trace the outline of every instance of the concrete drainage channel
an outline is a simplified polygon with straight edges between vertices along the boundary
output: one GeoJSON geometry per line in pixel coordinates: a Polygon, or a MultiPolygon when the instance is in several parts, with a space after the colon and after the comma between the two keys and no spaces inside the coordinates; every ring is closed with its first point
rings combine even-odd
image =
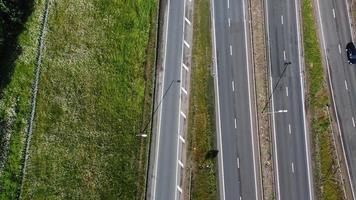
{"type": "Polygon", "coordinates": [[[180,200],[185,198],[185,191],[183,191],[183,188],[188,188],[185,186],[189,183],[185,181],[184,177],[184,171],[186,160],[186,148],[187,146],[185,138],[186,138],[188,126],[188,120],[187,115],[189,111],[189,102],[190,80],[190,72],[192,51],[193,31],[193,16],[194,0],[185,0],[183,31],[183,36],[182,61],[180,83],[181,90],[180,91],[180,108],[178,136],[177,157],[177,186],[175,198],[180,200]]]}

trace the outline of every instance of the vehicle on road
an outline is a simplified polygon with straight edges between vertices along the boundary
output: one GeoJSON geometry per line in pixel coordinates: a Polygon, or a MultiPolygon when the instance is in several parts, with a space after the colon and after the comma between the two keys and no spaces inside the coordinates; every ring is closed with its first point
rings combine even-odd
{"type": "Polygon", "coordinates": [[[356,62],[356,49],[354,44],[352,43],[354,42],[349,42],[346,46],[347,57],[348,59],[349,64],[355,64],[356,62]]]}

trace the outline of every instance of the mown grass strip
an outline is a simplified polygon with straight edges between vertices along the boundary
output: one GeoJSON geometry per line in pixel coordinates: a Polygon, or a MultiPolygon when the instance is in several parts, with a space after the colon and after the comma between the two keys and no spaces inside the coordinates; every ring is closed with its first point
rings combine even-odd
{"type": "Polygon", "coordinates": [[[26,123],[29,115],[30,109],[31,88],[34,75],[34,71],[41,19],[41,15],[44,7],[44,1],[40,0],[34,2],[33,6],[27,12],[32,13],[25,24],[22,32],[15,41],[17,45],[9,46],[14,49],[6,49],[12,54],[6,54],[7,58],[1,58],[8,61],[1,60],[2,67],[8,70],[7,74],[9,75],[7,83],[1,85],[0,106],[0,131],[1,145],[8,143],[1,153],[6,153],[6,158],[0,161],[4,163],[0,176],[0,199],[16,199],[16,192],[20,185],[20,170],[22,157],[21,155],[24,145],[24,139],[26,123]]]}
{"type": "Polygon", "coordinates": [[[144,168],[140,166],[142,138],[135,136],[140,133],[144,122],[143,115],[147,112],[144,108],[146,83],[151,82],[149,75],[145,78],[145,67],[150,30],[151,16],[155,9],[156,0],[136,1],[115,0],[111,1],[81,0],[74,1],[65,0],[61,1],[52,1],[45,44],[42,61],[43,65],[40,81],[35,120],[29,158],[22,193],[22,199],[140,199],[144,190],[144,168]],[[137,185],[139,181],[142,189],[137,185]]]}
{"type": "Polygon", "coordinates": [[[211,64],[211,39],[209,19],[210,19],[209,0],[195,0],[193,45],[192,68],[191,80],[190,107],[189,135],[190,141],[190,159],[192,162],[192,174],[191,195],[192,199],[202,200],[217,199],[216,161],[213,159],[207,159],[206,156],[209,150],[214,148],[215,129],[214,126],[214,85],[210,70],[211,64]]]}
{"type": "Polygon", "coordinates": [[[336,153],[333,145],[331,127],[327,110],[327,106],[329,102],[321,59],[320,45],[318,43],[315,20],[313,13],[312,0],[303,0],[302,6],[303,26],[305,61],[307,74],[308,90],[308,103],[310,114],[312,139],[313,143],[314,173],[314,180],[316,188],[316,194],[318,199],[331,200],[343,199],[343,195],[341,187],[338,181],[339,177],[336,173],[336,153]]]}

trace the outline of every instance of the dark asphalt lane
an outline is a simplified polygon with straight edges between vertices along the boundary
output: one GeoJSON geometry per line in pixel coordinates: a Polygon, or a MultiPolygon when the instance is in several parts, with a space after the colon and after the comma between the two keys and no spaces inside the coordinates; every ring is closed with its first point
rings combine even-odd
{"type": "Polygon", "coordinates": [[[179,115],[179,103],[180,85],[175,81],[180,79],[182,56],[183,28],[184,4],[184,0],[168,0],[168,25],[166,31],[166,43],[163,70],[160,72],[164,74],[164,81],[161,99],[163,97],[163,93],[167,92],[162,101],[161,107],[159,111],[159,126],[157,132],[158,141],[157,154],[155,162],[156,168],[154,175],[157,178],[153,182],[154,191],[153,192],[152,199],[159,200],[171,200],[175,199],[175,194],[177,187],[177,174],[176,170],[177,162],[178,123],[179,115]]]}
{"type": "Polygon", "coordinates": [[[272,115],[273,131],[274,162],[275,164],[277,199],[299,200],[313,199],[310,169],[309,143],[306,135],[307,131],[306,123],[305,119],[303,81],[303,64],[301,60],[299,33],[297,14],[296,8],[299,2],[294,0],[277,0],[279,1],[266,0],[268,35],[269,43],[268,43],[270,79],[271,88],[275,87],[279,79],[281,79],[273,94],[272,98],[270,114],[272,115]],[[282,110],[287,110],[287,112],[277,112],[282,110]],[[287,66],[285,73],[282,73],[287,66]],[[290,65],[285,63],[291,62],[290,65]]]}
{"type": "Polygon", "coordinates": [[[349,19],[346,1],[344,0],[323,0],[318,2],[319,25],[321,28],[322,33],[323,51],[326,56],[328,67],[330,71],[330,74],[333,96],[335,102],[334,106],[336,111],[339,129],[340,129],[343,142],[343,150],[346,156],[348,171],[348,175],[353,185],[352,190],[353,195],[354,195],[356,176],[356,131],[355,127],[356,119],[356,65],[352,65],[348,64],[345,49],[347,43],[352,41],[351,29],[349,19]]]}
{"type": "Polygon", "coordinates": [[[256,139],[254,116],[252,108],[255,104],[251,102],[252,85],[251,67],[248,60],[251,57],[247,53],[246,45],[249,45],[248,38],[246,42],[246,35],[248,26],[244,22],[244,17],[246,8],[244,0],[213,0],[214,14],[216,47],[219,93],[219,98],[221,133],[221,147],[219,156],[222,156],[223,162],[219,164],[220,199],[227,199],[231,200],[242,199],[247,199],[251,200],[260,198],[259,189],[260,184],[256,180],[259,175],[258,161],[256,159],[256,139]]]}

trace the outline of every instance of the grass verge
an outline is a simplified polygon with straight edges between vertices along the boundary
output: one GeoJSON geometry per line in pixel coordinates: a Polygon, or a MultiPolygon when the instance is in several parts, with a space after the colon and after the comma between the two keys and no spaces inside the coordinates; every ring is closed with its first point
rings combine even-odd
{"type": "Polygon", "coordinates": [[[35,58],[38,42],[37,40],[39,36],[41,16],[43,10],[44,4],[43,0],[34,1],[32,12],[24,26],[22,31],[15,42],[17,45],[11,46],[16,49],[6,49],[15,54],[7,55],[15,59],[10,61],[2,62],[4,68],[13,70],[6,79],[7,84],[2,84],[0,99],[0,144],[1,148],[0,152],[1,156],[0,161],[0,199],[15,199],[17,189],[20,183],[19,176],[21,160],[21,154],[23,147],[26,123],[29,115],[30,107],[29,103],[31,95],[31,89],[35,64],[35,58]]]}
{"type": "Polygon", "coordinates": [[[208,151],[214,148],[214,138],[215,133],[214,122],[214,87],[210,69],[212,59],[211,58],[211,40],[209,18],[210,20],[209,0],[195,0],[193,46],[191,83],[190,104],[190,119],[189,123],[190,153],[190,159],[192,162],[192,172],[191,195],[192,199],[202,200],[217,199],[216,161],[213,159],[206,159],[206,155],[208,151]]]}
{"type": "Polygon", "coordinates": [[[314,152],[313,151],[314,165],[314,179],[317,198],[325,200],[332,200],[343,199],[343,195],[341,186],[338,182],[339,178],[337,173],[336,156],[335,148],[333,144],[331,126],[327,110],[327,106],[329,103],[328,94],[324,78],[324,73],[321,61],[321,54],[317,38],[316,25],[314,18],[312,4],[312,0],[303,0],[302,9],[305,61],[308,81],[308,103],[310,114],[312,139],[314,152]]]}
{"type": "Polygon", "coordinates": [[[45,46],[42,59],[42,71],[40,79],[35,121],[31,147],[22,194],[22,199],[141,199],[144,188],[145,171],[141,161],[142,155],[142,139],[136,136],[141,130],[145,121],[145,114],[149,119],[149,114],[145,106],[150,98],[151,76],[152,69],[147,69],[150,27],[152,16],[156,9],[156,0],[132,1],[117,0],[111,1],[87,0],[69,1],[71,0],[52,1],[50,7],[45,46]]]}

